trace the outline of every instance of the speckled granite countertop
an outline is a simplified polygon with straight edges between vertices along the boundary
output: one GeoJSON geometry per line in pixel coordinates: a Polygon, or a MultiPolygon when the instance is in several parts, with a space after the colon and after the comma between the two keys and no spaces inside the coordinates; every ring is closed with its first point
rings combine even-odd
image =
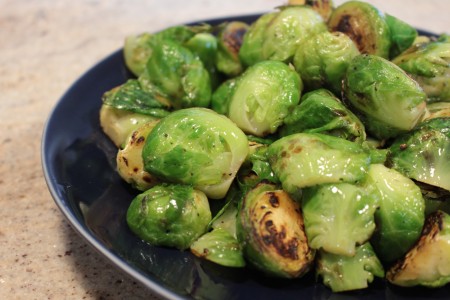
{"type": "MultiPolygon", "coordinates": [[[[49,113],[61,96],[79,76],[101,59],[121,47],[125,36],[146,31],[153,31],[184,22],[230,15],[240,15],[267,11],[286,2],[282,0],[231,0],[225,1],[203,0],[127,1],[79,0],[75,1],[53,0],[28,1],[22,0],[0,0],[0,245],[0,299],[159,299],[159,297],[114,267],[77,235],[62,215],[52,199],[45,183],[41,167],[40,148],[42,131],[49,113]]],[[[402,19],[419,28],[438,33],[450,30],[450,0],[390,0],[371,0],[377,7],[402,19]]]]}

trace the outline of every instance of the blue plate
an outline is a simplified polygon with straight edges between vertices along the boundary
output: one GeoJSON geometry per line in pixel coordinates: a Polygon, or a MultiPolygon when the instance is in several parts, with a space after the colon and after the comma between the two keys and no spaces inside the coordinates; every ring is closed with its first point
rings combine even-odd
{"type": "MultiPolygon", "coordinates": [[[[283,280],[267,278],[250,269],[234,269],[222,267],[197,258],[188,252],[148,245],[135,236],[129,229],[124,218],[129,204],[136,194],[118,175],[115,170],[115,160],[117,149],[103,133],[99,124],[99,112],[102,94],[127,80],[131,75],[125,66],[120,49],[88,71],[70,88],[58,103],[49,117],[43,136],[42,147],[42,161],[45,177],[50,191],[57,205],[74,228],[96,249],[114,264],[162,297],[170,299],[320,299],[450,299],[450,286],[438,289],[400,288],[389,285],[383,280],[376,280],[369,289],[348,293],[334,294],[321,284],[317,284],[312,274],[298,280],[283,280]]],[[[254,21],[259,15],[248,16],[204,21],[213,24],[237,20],[249,23],[254,21]]]]}

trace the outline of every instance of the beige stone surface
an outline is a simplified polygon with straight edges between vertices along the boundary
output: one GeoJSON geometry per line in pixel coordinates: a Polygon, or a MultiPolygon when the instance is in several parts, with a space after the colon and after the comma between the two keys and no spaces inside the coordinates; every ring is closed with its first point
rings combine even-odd
{"type": "MultiPolygon", "coordinates": [[[[121,47],[125,36],[146,31],[155,31],[168,26],[190,21],[233,15],[239,15],[265,11],[286,3],[279,0],[230,0],[226,1],[208,0],[121,1],[115,0],[41,0],[37,1],[17,0],[0,0],[0,269],[0,299],[160,299],[155,294],[114,267],[77,235],[62,215],[48,192],[42,172],[40,156],[41,137],[45,122],[57,101],[76,79],[102,58],[121,47]]],[[[436,32],[450,31],[450,0],[390,0],[374,0],[370,2],[417,27],[436,32]]]]}

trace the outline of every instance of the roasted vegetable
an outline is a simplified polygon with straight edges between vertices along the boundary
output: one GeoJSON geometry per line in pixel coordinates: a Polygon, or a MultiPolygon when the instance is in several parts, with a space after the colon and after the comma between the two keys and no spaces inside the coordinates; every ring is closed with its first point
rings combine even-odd
{"type": "Polygon", "coordinates": [[[234,122],[246,133],[258,136],[265,136],[274,132],[283,124],[283,120],[293,108],[299,102],[303,86],[299,75],[292,69],[284,63],[277,61],[264,61],[254,65],[246,70],[238,79],[229,106],[228,116],[234,122]]]}
{"type": "Polygon", "coordinates": [[[298,204],[285,191],[278,189],[275,185],[263,182],[248,192],[243,200],[238,214],[237,231],[239,239],[242,243],[245,257],[249,263],[266,274],[289,278],[301,277],[311,268],[314,258],[314,251],[310,249],[303,225],[303,218],[298,204]]]}
{"type": "Polygon", "coordinates": [[[411,47],[393,60],[393,62],[408,73],[412,78],[418,82],[428,96],[428,102],[434,102],[445,101],[450,102],[450,42],[443,40],[441,41],[431,41],[427,43],[418,43],[411,47]]]}
{"type": "Polygon", "coordinates": [[[131,133],[131,134],[128,138],[124,147],[118,151],[116,159],[117,171],[122,178],[133,187],[140,191],[144,191],[161,182],[154,176],[145,171],[142,156],[142,150],[148,135],[158,122],[158,120],[145,123],[131,133]]]}
{"type": "Polygon", "coordinates": [[[354,41],[361,53],[366,54],[373,54],[385,58],[389,58],[389,54],[391,46],[391,39],[389,27],[386,21],[384,14],[371,4],[359,1],[348,1],[338,6],[332,13],[328,22],[329,31],[338,31],[346,34],[354,41]]]}
{"type": "Polygon", "coordinates": [[[270,145],[268,149],[268,159],[273,170],[282,183],[283,189],[292,194],[297,194],[299,189],[320,184],[345,182],[354,183],[364,179],[368,171],[371,160],[369,152],[359,144],[340,138],[322,134],[304,133],[297,133],[281,138],[270,145]]]}
{"type": "Polygon", "coordinates": [[[393,284],[401,286],[413,286],[420,285],[434,288],[443,286],[450,282],[450,216],[442,211],[438,211],[428,216],[419,240],[404,257],[388,270],[386,278],[393,284]]]}
{"type": "Polygon", "coordinates": [[[176,111],[163,119],[158,123],[148,136],[143,149],[144,168],[148,172],[166,181],[193,185],[198,189],[204,192],[208,197],[216,199],[224,197],[237,173],[248,152],[248,144],[247,137],[234,123],[224,116],[220,115],[209,109],[201,108],[190,108],[176,111]]]}
{"type": "Polygon", "coordinates": [[[293,63],[303,82],[306,90],[312,90],[320,88],[328,88],[339,95],[342,89],[342,80],[351,60],[356,56],[360,54],[353,41],[345,34],[338,32],[331,32],[325,31],[315,35],[301,43],[297,49],[294,56],[293,63]]]}
{"type": "Polygon", "coordinates": [[[385,16],[386,22],[389,28],[390,33],[391,45],[389,55],[390,60],[403,52],[407,49],[412,46],[418,35],[417,30],[413,27],[405,22],[391,15],[387,14],[385,16]]]}
{"type": "Polygon", "coordinates": [[[388,139],[413,129],[421,119],[425,113],[426,105],[426,96],[421,87],[402,70],[392,63],[382,57],[371,55],[360,55],[353,59],[347,71],[344,81],[344,93],[348,102],[360,118],[364,124],[367,132],[379,139],[388,139]]]}
{"type": "Polygon", "coordinates": [[[243,38],[249,27],[249,25],[243,22],[234,21],[225,24],[218,34],[218,51],[216,59],[216,65],[218,70],[223,73],[230,77],[239,75],[243,71],[243,67],[239,57],[239,51],[243,42],[243,38]]]}
{"type": "Polygon", "coordinates": [[[375,277],[384,277],[384,270],[383,266],[377,257],[370,243],[366,243],[356,248],[355,255],[351,256],[340,255],[319,251],[318,256],[316,270],[317,275],[322,277],[324,285],[325,285],[331,288],[333,292],[343,292],[367,288],[369,283],[373,282],[375,277]]]}
{"type": "Polygon", "coordinates": [[[377,229],[374,233],[371,239],[371,243],[380,259],[386,263],[391,263],[405,254],[408,250],[416,241],[420,235],[424,223],[425,213],[425,204],[419,187],[415,185],[413,181],[394,170],[388,168],[381,164],[373,164],[370,168],[365,184],[368,190],[375,196],[378,194],[379,198],[379,208],[375,214],[375,220],[377,225],[377,229]]]}
{"type": "Polygon", "coordinates": [[[186,185],[163,184],[157,185],[137,196],[133,200],[127,212],[127,222],[131,230],[142,239],[153,245],[160,246],[174,247],[182,250],[189,248],[192,243],[199,237],[204,234],[211,219],[211,213],[208,200],[204,193],[186,185]]]}
{"type": "Polygon", "coordinates": [[[327,134],[356,142],[362,143],[366,138],[365,128],[361,121],[335,96],[329,91],[325,89],[320,89],[308,93],[302,96],[299,105],[294,108],[288,116],[284,120],[284,124],[280,131],[280,136],[286,136],[295,133],[305,132],[310,133],[318,133],[327,134]]]}
{"type": "Polygon", "coordinates": [[[334,8],[333,1],[331,0],[289,0],[288,3],[290,5],[308,5],[310,6],[321,15],[326,22],[329,18],[334,8]]]}

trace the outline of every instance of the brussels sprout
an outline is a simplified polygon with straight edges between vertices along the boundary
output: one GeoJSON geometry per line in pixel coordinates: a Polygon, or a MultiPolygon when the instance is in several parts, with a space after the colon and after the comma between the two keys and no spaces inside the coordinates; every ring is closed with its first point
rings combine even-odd
{"type": "Polygon", "coordinates": [[[229,106],[234,92],[236,87],[237,82],[237,78],[232,78],[225,81],[216,89],[212,95],[211,100],[211,108],[218,113],[225,115],[228,115],[229,111],[229,106]]]}
{"type": "Polygon", "coordinates": [[[188,40],[184,45],[186,47],[199,57],[203,64],[205,68],[209,73],[209,75],[211,82],[211,87],[214,88],[219,85],[219,77],[217,71],[215,62],[218,51],[218,43],[217,39],[213,34],[209,33],[198,33],[188,40]]]}
{"type": "Polygon", "coordinates": [[[188,49],[174,42],[165,39],[153,47],[153,52],[146,65],[146,71],[150,80],[157,90],[160,95],[165,96],[175,109],[198,106],[199,107],[206,107],[210,105],[211,89],[211,83],[209,74],[200,59],[188,49]]]}
{"type": "Polygon", "coordinates": [[[203,235],[191,245],[190,249],[193,254],[197,256],[224,266],[231,267],[245,267],[245,262],[241,247],[237,239],[230,234],[227,230],[221,228],[217,228],[203,235]]]}
{"type": "Polygon", "coordinates": [[[444,42],[432,41],[428,43],[419,43],[410,48],[394,59],[393,62],[408,73],[413,79],[417,81],[424,90],[428,97],[428,101],[431,102],[445,101],[450,102],[450,42],[444,42]]]}
{"type": "Polygon", "coordinates": [[[294,55],[296,50],[301,43],[316,34],[327,30],[326,25],[320,15],[310,7],[306,6],[289,6],[282,9],[267,25],[264,36],[263,44],[261,49],[263,58],[266,59],[282,61],[286,62],[291,60],[294,55]]]}
{"type": "Polygon", "coordinates": [[[299,101],[302,88],[302,83],[298,74],[292,69],[284,63],[276,61],[264,61],[256,64],[246,70],[239,78],[230,102],[228,117],[239,126],[246,133],[261,137],[275,132],[278,127],[282,125],[283,120],[299,101]]]}
{"type": "Polygon", "coordinates": [[[375,276],[378,277],[383,278],[385,273],[383,266],[377,257],[370,243],[366,243],[356,248],[355,255],[353,256],[338,255],[321,251],[318,254],[316,273],[323,278],[323,284],[331,288],[333,292],[340,292],[349,291],[367,288],[369,283],[373,282],[375,276]]]}
{"type": "Polygon", "coordinates": [[[283,189],[292,194],[296,194],[300,188],[327,183],[336,183],[343,182],[354,183],[364,179],[369,168],[370,160],[370,153],[359,144],[335,137],[323,134],[305,133],[297,133],[281,138],[270,145],[268,149],[268,159],[273,170],[282,183],[283,189]]]}
{"type": "Polygon", "coordinates": [[[297,48],[301,43],[317,33],[322,32],[327,30],[326,25],[320,15],[308,6],[288,6],[275,13],[264,15],[260,18],[250,27],[245,36],[239,54],[242,61],[245,65],[249,66],[264,60],[274,60],[286,62],[291,60],[297,48]]]}
{"type": "Polygon", "coordinates": [[[400,173],[381,164],[372,164],[365,183],[367,189],[374,194],[378,194],[380,198],[379,207],[375,214],[375,220],[377,224],[377,228],[372,237],[371,242],[379,258],[384,262],[391,263],[405,254],[408,250],[416,241],[420,235],[424,221],[424,201],[420,189],[411,180],[400,173]]]}
{"type": "Polygon", "coordinates": [[[361,53],[377,55],[387,59],[389,55],[391,44],[390,30],[385,18],[384,14],[371,4],[365,2],[355,1],[348,1],[338,6],[332,13],[328,22],[329,31],[339,31],[344,33],[350,37],[355,43],[361,53]]]}
{"type": "Polygon", "coordinates": [[[272,21],[279,12],[273,12],[264,14],[257,19],[250,27],[245,34],[239,51],[239,57],[244,66],[250,66],[255,64],[258,62],[265,60],[261,51],[265,37],[266,28],[272,21]]]}
{"type": "Polygon", "coordinates": [[[425,116],[424,117],[423,121],[430,119],[444,117],[450,117],[450,102],[433,102],[435,103],[431,103],[427,104],[427,111],[425,116]]]}
{"type": "Polygon", "coordinates": [[[249,153],[243,166],[239,172],[242,173],[247,177],[248,173],[256,175],[252,178],[258,182],[264,180],[269,181],[273,183],[279,183],[279,181],[272,169],[268,160],[267,154],[268,144],[262,144],[258,142],[253,141],[249,141],[249,153]]]}
{"type": "Polygon", "coordinates": [[[142,155],[142,150],[146,139],[149,133],[160,120],[153,120],[142,125],[134,131],[132,133],[128,138],[126,143],[123,149],[119,150],[116,157],[117,170],[120,176],[128,183],[138,190],[144,191],[159,183],[159,180],[144,170],[142,155]]]}
{"type": "Polygon", "coordinates": [[[123,147],[123,145],[126,141],[127,137],[136,129],[140,126],[148,122],[157,119],[151,116],[132,112],[125,110],[121,110],[108,105],[102,104],[100,111],[100,125],[103,131],[112,141],[117,147],[123,147]]]}
{"type": "Polygon", "coordinates": [[[163,40],[170,40],[181,44],[193,37],[196,33],[203,32],[207,32],[211,30],[210,26],[206,24],[196,26],[176,26],[170,27],[154,34],[146,33],[128,36],[125,40],[123,54],[124,52],[124,57],[125,63],[129,69],[134,75],[139,76],[143,73],[146,67],[146,64],[153,52],[153,47],[163,40]]]}
{"type": "Polygon", "coordinates": [[[418,33],[416,29],[410,25],[399,19],[391,15],[387,14],[385,16],[387,25],[389,26],[391,39],[391,45],[389,57],[391,59],[397,56],[411,46],[412,46],[418,35],[418,33]]]}
{"type": "Polygon", "coordinates": [[[361,121],[348,109],[342,104],[340,100],[327,90],[323,89],[319,89],[308,93],[302,96],[300,102],[284,120],[284,124],[280,131],[280,136],[286,136],[295,133],[303,132],[328,134],[360,143],[364,141],[366,137],[365,128],[361,121]]]}
{"type": "Polygon", "coordinates": [[[239,51],[243,42],[243,38],[249,27],[249,25],[242,22],[234,21],[226,24],[220,31],[218,35],[218,50],[216,60],[216,65],[218,70],[223,73],[229,76],[236,76],[243,72],[243,67],[241,62],[239,58],[239,51]]]}
{"type": "Polygon", "coordinates": [[[434,288],[443,286],[450,282],[450,216],[443,212],[439,211],[429,216],[428,216],[419,240],[414,246],[404,257],[388,270],[386,278],[393,284],[401,286],[413,286],[420,285],[434,288]]]}
{"type": "Polygon", "coordinates": [[[443,117],[430,119],[422,123],[412,131],[403,135],[396,139],[389,149],[390,151],[387,162],[387,165],[397,170],[406,176],[418,181],[450,191],[450,118],[443,117]]]}
{"type": "Polygon", "coordinates": [[[134,79],[129,79],[123,84],[108,91],[103,94],[102,99],[103,103],[114,107],[121,110],[126,110],[137,113],[149,115],[157,118],[161,118],[169,114],[168,110],[169,105],[163,101],[155,91],[139,78],[138,80],[134,79]]]}
{"type": "Polygon", "coordinates": [[[198,189],[206,193],[208,197],[215,199],[224,197],[228,190],[237,172],[248,153],[248,141],[244,133],[229,119],[207,108],[190,108],[176,111],[160,121],[148,136],[143,149],[144,168],[148,172],[167,181],[194,185],[198,189]]]}
{"type": "Polygon", "coordinates": [[[356,246],[364,243],[369,240],[375,228],[374,213],[378,206],[378,197],[355,185],[344,183],[338,183],[334,184],[325,184],[303,189],[302,206],[305,228],[311,248],[316,249],[322,249],[327,252],[339,255],[350,256],[354,256],[356,252],[356,246]]]}
{"type": "Polygon", "coordinates": [[[354,57],[360,54],[353,41],[346,35],[340,32],[335,32],[331,33],[327,31],[317,34],[306,40],[297,49],[293,61],[295,67],[301,77],[306,89],[311,90],[326,87],[330,89],[335,93],[340,94],[342,89],[342,80],[350,62],[354,57]]]}
{"type": "Polygon", "coordinates": [[[293,278],[300,277],[310,270],[314,259],[314,251],[310,249],[306,235],[304,231],[303,220],[298,203],[293,200],[287,193],[282,190],[277,189],[276,185],[267,183],[260,183],[255,188],[248,192],[243,200],[238,214],[237,227],[238,238],[242,242],[244,254],[249,263],[266,274],[279,277],[293,278]]]}
{"type": "Polygon", "coordinates": [[[425,112],[426,106],[426,96],[421,87],[402,70],[392,63],[387,60],[377,56],[371,55],[360,55],[353,59],[347,71],[344,81],[344,93],[349,103],[358,113],[361,120],[364,124],[367,132],[379,139],[386,139],[391,138],[403,132],[411,130],[421,119],[425,112]]]}
{"type": "Polygon", "coordinates": [[[152,245],[161,246],[174,247],[183,250],[189,248],[192,243],[206,231],[207,226],[211,219],[211,213],[208,200],[204,193],[186,185],[163,184],[157,185],[135,197],[129,207],[127,213],[127,222],[131,230],[138,236],[152,245]]]}
{"type": "Polygon", "coordinates": [[[287,5],[307,5],[311,6],[313,10],[317,11],[326,22],[329,18],[334,8],[333,1],[331,0],[289,0],[287,5]]]}

